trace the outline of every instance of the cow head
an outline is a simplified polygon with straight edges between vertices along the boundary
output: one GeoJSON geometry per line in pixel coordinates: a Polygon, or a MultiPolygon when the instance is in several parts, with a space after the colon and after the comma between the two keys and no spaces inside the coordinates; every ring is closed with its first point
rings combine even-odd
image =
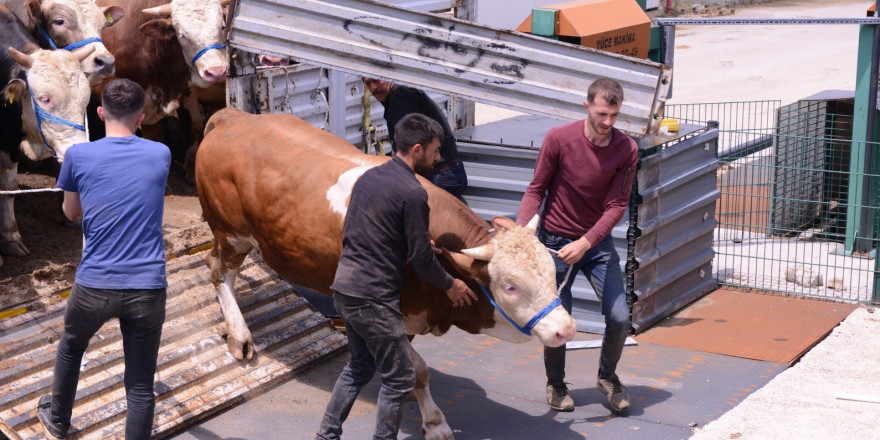
{"type": "MultiPolygon", "coordinates": [[[[488,243],[480,247],[462,250],[460,254],[449,253],[460,273],[465,274],[489,289],[496,304],[515,322],[522,327],[557,299],[555,265],[549,251],[536,237],[538,215],[525,227],[516,226],[511,220],[504,217],[496,217],[493,221],[496,232],[488,243]]],[[[561,305],[551,309],[530,331],[545,345],[554,347],[560,346],[575,336],[576,322],[561,305]]]]}
{"type": "Polygon", "coordinates": [[[92,86],[96,86],[115,72],[115,59],[100,40],[103,29],[114,24],[124,16],[124,10],[118,6],[98,7],[94,0],[27,0],[27,7],[30,20],[34,21],[44,31],[38,31],[38,35],[44,32],[59,49],[79,44],[85,44],[94,48],[94,52],[81,62],[82,69],[92,86]]]}
{"type": "Polygon", "coordinates": [[[20,100],[22,111],[22,123],[25,136],[21,144],[21,151],[30,159],[36,161],[52,157],[54,149],[60,162],[63,158],[64,153],[72,144],[88,142],[87,132],[56,121],[48,121],[44,116],[39,124],[34,104],[46,113],[74,124],[83,124],[90,93],[89,83],[80,66],[81,61],[93,53],[93,49],[85,48],[75,52],[38,50],[30,54],[24,54],[10,47],[9,52],[13,59],[25,69],[27,81],[16,79],[9,82],[2,91],[2,99],[11,101],[20,100]]]}
{"type": "Polygon", "coordinates": [[[172,0],[170,4],[143,10],[144,13],[161,17],[144,23],[140,28],[141,32],[158,39],[170,39],[176,36],[183,50],[184,58],[192,69],[191,82],[201,88],[208,88],[211,84],[225,81],[226,69],[226,52],[225,48],[226,30],[221,0],[172,0]]]}

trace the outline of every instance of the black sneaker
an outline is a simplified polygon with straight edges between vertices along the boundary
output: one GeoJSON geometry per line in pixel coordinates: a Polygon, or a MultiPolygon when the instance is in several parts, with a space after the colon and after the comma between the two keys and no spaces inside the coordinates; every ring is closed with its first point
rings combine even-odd
{"type": "Polygon", "coordinates": [[[630,407],[630,397],[626,387],[622,384],[618,378],[610,379],[605,379],[599,378],[598,381],[597,386],[599,390],[608,396],[610,406],[614,411],[619,412],[626,410],[630,407]]]}
{"type": "Polygon", "coordinates": [[[547,401],[551,409],[557,410],[558,411],[569,412],[574,410],[574,404],[572,399],[568,392],[566,384],[558,385],[547,385],[547,401]]]}
{"type": "Polygon", "coordinates": [[[40,396],[37,408],[37,416],[41,424],[48,439],[63,439],[67,437],[67,429],[62,429],[51,422],[51,408],[52,396],[48,394],[40,396]]]}

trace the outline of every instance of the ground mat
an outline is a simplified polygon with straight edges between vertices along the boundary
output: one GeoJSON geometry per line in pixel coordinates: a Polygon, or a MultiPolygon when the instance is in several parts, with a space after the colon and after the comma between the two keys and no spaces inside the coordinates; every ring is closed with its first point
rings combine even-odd
{"type": "Polygon", "coordinates": [[[673,316],[662,321],[637,337],[640,342],[647,342],[713,353],[766,361],[792,364],[833,329],[855,309],[855,305],[777,295],[718,289],[687,307],[673,316]]]}

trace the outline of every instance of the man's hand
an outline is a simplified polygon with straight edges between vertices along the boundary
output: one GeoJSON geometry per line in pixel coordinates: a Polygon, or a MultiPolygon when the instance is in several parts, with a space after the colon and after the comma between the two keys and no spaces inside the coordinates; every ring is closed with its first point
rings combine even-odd
{"type": "Polygon", "coordinates": [[[453,286],[448,289],[446,293],[454,306],[457,307],[470,304],[478,299],[477,295],[460,279],[454,279],[453,286]]]}
{"type": "Polygon", "coordinates": [[[430,244],[434,253],[438,255],[441,255],[442,253],[442,249],[436,246],[434,240],[430,240],[430,244]]]}
{"type": "Polygon", "coordinates": [[[561,248],[556,254],[561,259],[567,264],[571,265],[579,261],[591,247],[591,243],[586,238],[582,237],[570,243],[561,248]]]}

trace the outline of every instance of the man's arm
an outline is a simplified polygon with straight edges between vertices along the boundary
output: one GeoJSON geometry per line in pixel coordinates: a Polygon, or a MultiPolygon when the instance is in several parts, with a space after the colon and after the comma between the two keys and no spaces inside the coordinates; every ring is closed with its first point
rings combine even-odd
{"type": "Polygon", "coordinates": [[[427,228],[429,217],[429,209],[426,198],[413,191],[405,202],[405,230],[408,249],[407,258],[411,266],[422,280],[434,287],[445,291],[455,307],[469,304],[478,297],[472,292],[462,280],[454,278],[445,271],[436,257],[427,228]]]}
{"type": "Polygon", "coordinates": [[[64,198],[62,206],[62,210],[67,218],[72,221],[78,220],[82,217],[83,213],[82,207],[79,195],[77,192],[64,191],[64,198]]]}
{"type": "Polygon", "coordinates": [[[555,150],[552,146],[553,142],[553,130],[545,138],[535,165],[534,176],[528,187],[522,199],[516,219],[516,224],[520,226],[525,226],[538,212],[543,201],[548,188],[556,171],[558,159],[555,150]]]}

